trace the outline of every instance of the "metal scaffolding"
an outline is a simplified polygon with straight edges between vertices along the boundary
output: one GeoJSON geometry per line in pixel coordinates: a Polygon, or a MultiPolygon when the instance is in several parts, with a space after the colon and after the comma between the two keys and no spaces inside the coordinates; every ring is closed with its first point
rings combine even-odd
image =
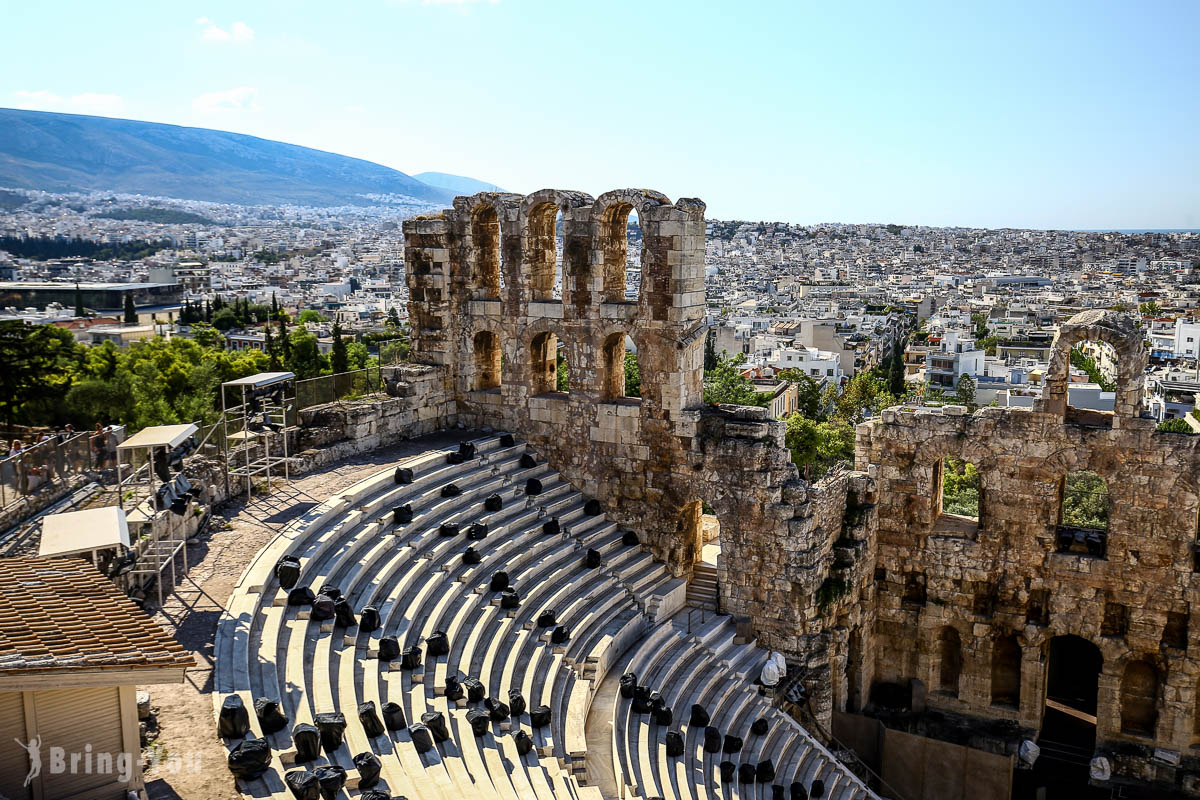
{"type": "Polygon", "coordinates": [[[291,372],[268,372],[226,382],[221,385],[223,444],[227,474],[235,479],[244,479],[248,503],[253,500],[253,477],[265,474],[268,492],[272,489],[272,476],[281,465],[284,483],[290,481],[288,442],[289,418],[295,407],[295,374],[291,372]],[[271,436],[274,432],[281,434],[282,446],[273,452],[271,448],[271,436]],[[257,445],[261,442],[261,453],[257,452],[257,445]]]}

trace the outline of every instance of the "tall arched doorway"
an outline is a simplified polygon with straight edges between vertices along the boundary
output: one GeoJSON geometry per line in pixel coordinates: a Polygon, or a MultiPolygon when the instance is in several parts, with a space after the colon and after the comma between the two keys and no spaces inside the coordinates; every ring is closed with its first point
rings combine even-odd
{"type": "MultiPolygon", "coordinates": [[[[1066,635],[1050,639],[1047,653],[1045,706],[1038,741],[1041,753],[1030,774],[1018,781],[1018,786],[1027,783],[1032,797],[1038,789],[1045,788],[1047,797],[1071,796],[1084,799],[1096,796],[1093,788],[1088,786],[1088,765],[1094,754],[1096,739],[1096,718],[1099,678],[1104,660],[1097,646],[1078,636],[1066,635]]],[[[1013,796],[1027,796],[1020,792],[1013,796]]]]}

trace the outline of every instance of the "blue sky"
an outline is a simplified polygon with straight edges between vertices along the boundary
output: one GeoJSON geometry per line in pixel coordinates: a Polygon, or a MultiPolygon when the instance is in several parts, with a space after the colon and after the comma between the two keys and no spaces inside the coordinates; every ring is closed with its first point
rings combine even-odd
{"type": "Polygon", "coordinates": [[[341,3],[268,0],[110,3],[0,0],[6,35],[0,54],[0,105],[105,115],[231,130],[366,158],[411,173],[432,169],[477,177],[523,193],[549,185],[598,193],[616,187],[641,186],[704,199],[713,218],[1072,228],[1200,227],[1200,12],[1200,2],[708,2],[532,0],[346,0],[341,3]]]}

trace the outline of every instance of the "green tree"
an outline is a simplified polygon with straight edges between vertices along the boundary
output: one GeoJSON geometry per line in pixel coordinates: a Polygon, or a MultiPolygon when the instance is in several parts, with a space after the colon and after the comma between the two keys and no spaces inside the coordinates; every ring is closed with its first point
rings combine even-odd
{"type": "Polygon", "coordinates": [[[127,325],[135,325],[138,321],[138,317],[132,293],[124,292],[124,323],[127,325]]]}
{"type": "Polygon", "coordinates": [[[346,343],[342,337],[342,331],[340,323],[335,322],[332,329],[333,342],[331,353],[331,368],[333,373],[343,373],[349,371],[349,362],[347,352],[346,343]]]}
{"type": "Polygon", "coordinates": [[[282,364],[279,357],[278,349],[272,331],[271,325],[267,324],[264,328],[264,349],[269,359],[269,369],[274,372],[282,370],[282,364]]]}
{"type": "Polygon", "coordinates": [[[821,384],[810,376],[792,368],[780,371],[776,376],[779,379],[796,385],[798,394],[797,405],[797,412],[810,419],[815,420],[823,419],[828,406],[824,402],[824,393],[821,384]]]}
{"type": "Polygon", "coordinates": [[[1108,523],[1108,490],[1103,478],[1094,472],[1086,470],[1071,472],[1064,481],[1062,509],[1062,521],[1064,525],[1105,530],[1108,523]]]}
{"type": "Polygon", "coordinates": [[[564,357],[560,354],[557,359],[556,370],[556,391],[561,392],[569,392],[570,384],[570,377],[568,365],[564,357]]]}
{"type": "Polygon", "coordinates": [[[967,406],[968,410],[973,413],[977,409],[976,392],[976,384],[969,374],[963,373],[956,382],[955,393],[955,399],[958,404],[967,406]]]}
{"type": "Polygon", "coordinates": [[[229,306],[225,306],[213,314],[211,323],[212,327],[222,332],[227,332],[240,326],[237,313],[235,309],[229,306]]]}
{"type": "Polygon", "coordinates": [[[905,378],[906,370],[901,343],[897,341],[894,346],[888,376],[888,391],[892,396],[901,397],[906,393],[906,383],[905,378]]]}
{"type": "Polygon", "coordinates": [[[295,373],[301,379],[314,377],[322,373],[325,360],[320,353],[317,336],[302,327],[298,327],[289,335],[290,359],[287,363],[291,371],[295,373]]]}
{"type": "Polygon", "coordinates": [[[640,397],[640,368],[637,359],[636,354],[631,352],[626,352],[624,358],[625,384],[625,396],[630,397],[640,397]]]}
{"type": "Polygon", "coordinates": [[[297,319],[298,323],[302,325],[308,323],[321,323],[324,319],[320,313],[314,309],[305,309],[300,311],[297,319]]]}
{"type": "Polygon", "coordinates": [[[718,357],[715,347],[715,333],[710,329],[706,336],[704,351],[704,370],[707,372],[716,369],[718,362],[718,357]]]}
{"type": "Polygon", "coordinates": [[[79,282],[76,280],[74,300],[75,308],[74,316],[77,318],[82,318],[86,316],[86,312],[83,301],[83,297],[79,282]]]}
{"type": "Polygon", "coordinates": [[[202,347],[210,349],[224,350],[225,339],[221,332],[214,326],[205,323],[196,323],[192,328],[192,338],[202,347]]]}
{"type": "Polygon", "coordinates": [[[807,467],[810,479],[818,479],[827,473],[836,463],[853,460],[855,436],[853,427],[844,420],[838,419],[820,422],[797,413],[787,418],[785,437],[785,443],[791,452],[792,459],[803,475],[807,467]]]}
{"type": "Polygon", "coordinates": [[[32,425],[45,424],[56,420],[56,406],[69,386],[83,357],[82,346],[77,343],[69,330],[49,325],[31,325],[15,321],[0,321],[0,397],[0,417],[10,426],[15,424],[32,425]]]}
{"type": "Polygon", "coordinates": [[[1140,303],[1139,310],[1142,315],[1154,317],[1159,316],[1161,312],[1161,308],[1156,301],[1149,301],[1141,304],[1140,303]]]}
{"type": "Polygon", "coordinates": [[[997,353],[998,337],[994,336],[986,336],[976,341],[976,347],[984,351],[986,356],[995,356],[997,353]]]}
{"type": "Polygon", "coordinates": [[[760,406],[764,406],[768,403],[757,390],[752,382],[740,374],[739,367],[746,362],[745,354],[739,354],[732,359],[720,357],[715,368],[704,373],[704,401],[708,404],[722,404],[760,406]]]}
{"type": "Polygon", "coordinates": [[[1156,427],[1156,431],[1172,433],[1184,433],[1189,434],[1194,433],[1192,429],[1184,419],[1180,418],[1172,418],[1161,421],[1156,427]]]}
{"type": "Polygon", "coordinates": [[[387,327],[394,329],[399,329],[401,326],[401,322],[396,307],[392,306],[388,311],[387,318],[387,327]]]}
{"type": "Polygon", "coordinates": [[[292,359],[291,344],[287,328],[287,315],[281,311],[277,318],[280,359],[285,366],[290,365],[292,359]]]}
{"type": "Polygon", "coordinates": [[[969,462],[949,456],[943,463],[943,483],[942,512],[978,518],[979,514],[980,480],[977,468],[969,462]]]}

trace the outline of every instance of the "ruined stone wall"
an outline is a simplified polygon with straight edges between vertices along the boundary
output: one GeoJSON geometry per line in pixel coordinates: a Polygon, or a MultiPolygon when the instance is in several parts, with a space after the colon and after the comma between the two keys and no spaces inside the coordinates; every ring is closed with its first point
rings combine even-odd
{"type": "Polygon", "coordinates": [[[877,516],[875,678],[901,683],[917,678],[928,690],[928,707],[984,720],[1007,720],[1028,735],[1040,727],[1046,700],[1047,660],[1051,639],[1072,634],[1095,644],[1104,658],[1097,698],[1098,753],[1112,755],[1126,777],[1175,782],[1176,768],[1168,763],[1200,741],[1197,682],[1200,678],[1200,649],[1189,611],[1199,587],[1194,557],[1200,499],[1200,438],[1156,432],[1137,406],[1145,357],[1139,330],[1112,312],[1086,312],[1063,326],[1056,344],[1047,386],[1064,387],[1070,346],[1081,339],[1109,340],[1122,360],[1116,415],[1077,414],[1054,391],[1034,409],[986,408],[969,415],[962,406],[936,410],[893,409],[858,429],[857,466],[875,473],[877,516]],[[1107,542],[1104,553],[1058,552],[1062,480],[1071,470],[1093,470],[1106,481],[1109,497],[1107,542]],[[982,499],[978,525],[939,513],[939,463],[949,455],[975,464],[981,477],[982,499]],[[1020,655],[1019,702],[1012,706],[993,702],[993,669],[1001,638],[1015,636],[1020,655]],[[1147,663],[1158,681],[1152,697],[1153,735],[1123,731],[1122,707],[1146,688],[1146,680],[1128,682],[1133,663],[1147,663]],[[951,627],[961,643],[961,671],[956,693],[943,687],[943,630],[951,627]],[[1154,746],[1166,750],[1165,759],[1150,759],[1154,746]]]}
{"type": "MultiPolygon", "coordinates": [[[[863,591],[871,591],[870,570],[839,564],[847,587],[814,612],[814,594],[834,571],[834,544],[842,537],[847,485],[869,492],[866,476],[843,476],[821,488],[801,482],[783,441],[784,424],[767,418],[764,409],[703,406],[704,284],[704,204],[696,199],[670,200],[649,190],[617,190],[595,198],[580,192],[545,190],[526,196],[492,193],[456,198],[453,209],[404,223],[414,361],[438,368],[461,423],[512,430],[524,438],[575,486],[602,502],[608,515],[639,533],[644,544],[678,576],[688,577],[703,545],[695,503],[707,502],[720,522],[719,582],[723,609],[748,620],[759,642],[827,677],[832,661],[844,666],[852,626],[861,626],[870,615],[855,609],[863,591]],[[636,211],[643,235],[641,291],[635,302],[625,300],[626,221],[636,211]],[[636,345],[641,381],[641,398],[623,396],[625,335],[636,345]],[[553,378],[559,341],[569,369],[569,392],[557,392],[553,378]],[[555,216],[562,213],[562,260],[555,255],[555,216]]],[[[829,680],[813,682],[825,708],[832,706],[832,687],[829,680]]],[[[858,566],[868,547],[857,542],[850,547],[858,566]]]]}

